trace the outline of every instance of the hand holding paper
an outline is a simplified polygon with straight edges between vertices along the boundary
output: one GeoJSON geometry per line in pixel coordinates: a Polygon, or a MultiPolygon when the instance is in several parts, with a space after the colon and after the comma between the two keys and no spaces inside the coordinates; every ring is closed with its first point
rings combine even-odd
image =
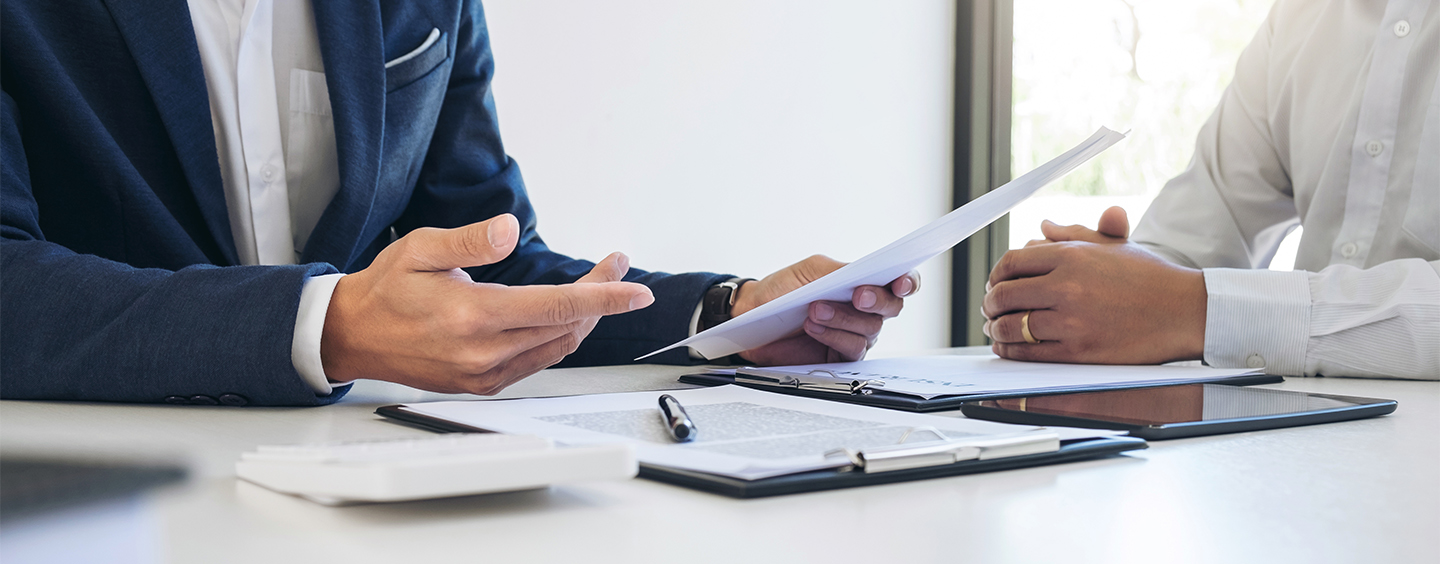
{"type": "Polygon", "coordinates": [[[799,329],[805,321],[807,305],[815,301],[849,301],[855,288],[864,285],[883,286],[957,244],[1002,216],[1044,186],[1068,173],[1122,139],[1124,135],[1102,127],[1088,139],[1060,156],[870,254],[794,291],[784,295],[717,326],[642,357],[638,360],[683,346],[689,346],[707,358],[713,359],[766,345],[799,329]]]}

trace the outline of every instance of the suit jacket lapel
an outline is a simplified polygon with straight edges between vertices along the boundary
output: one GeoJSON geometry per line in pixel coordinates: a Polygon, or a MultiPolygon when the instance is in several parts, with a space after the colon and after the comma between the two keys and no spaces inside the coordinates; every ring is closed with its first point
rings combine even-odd
{"type": "Polygon", "coordinates": [[[302,253],[302,262],[326,261],[343,270],[366,245],[365,234],[371,231],[372,211],[379,178],[385,106],[385,79],[381,20],[378,0],[314,0],[313,4],[335,129],[340,186],[334,199],[326,208],[302,253]]]}
{"type": "Polygon", "coordinates": [[[229,222],[208,100],[208,92],[188,8],[184,2],[150,2],[143,0],[106,0],[108,7],[154,101],[206,224],[224,256],[218,264],[238,265],[238,258],[229,222]]]}

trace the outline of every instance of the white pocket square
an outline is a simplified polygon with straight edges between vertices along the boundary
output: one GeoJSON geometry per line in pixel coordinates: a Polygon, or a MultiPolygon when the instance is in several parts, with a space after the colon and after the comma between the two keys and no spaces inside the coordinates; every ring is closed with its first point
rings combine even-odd
{"type": "Polygon", "coordinates": [[[440,37],[441,33],[438,28],[433,28],[424,42],[417,48],[408,53],[388,62],[383,66],[387,69],[412,59],[424,52],[436,43],[440,37]]]}

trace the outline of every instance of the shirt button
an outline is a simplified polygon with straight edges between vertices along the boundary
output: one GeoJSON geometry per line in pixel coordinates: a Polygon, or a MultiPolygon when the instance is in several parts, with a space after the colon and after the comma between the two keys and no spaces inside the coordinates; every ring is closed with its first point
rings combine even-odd
{"type": "Polygon", "coordinates": [[[1345,243],[1340,249],[1341,255],[1345,258],[1350,258],[1355,256],[1360,248],[1354,243],[1345,243]]]}
{"type": "Polygon", "coordinates": [[[262,170],[262,176],[264,180],[268,182],[273,180],[274,174],[274,167],[270,166],[265,166],[262,170]]]}
{"type": "Polygon", "coordinates": [[[1393,27],[1394,34],[1398,37],[1402,38],[1407,36],[1411,29],[1411,27],[1407,20],[1400,20],[1393,27]]]}
{"type": "Polygon", "coordinates": [[[1374,140],[1366,142],[1365,149],[1368,154],[1373,157],[1380,155],[1384,149],[1384,144],[1380,141],[1374,140]]]}
{"type": "Polygon", "coordinates": [[[1266,362],[1262,355],[1256,354],[1251,354],[1246,361],[1249,368],[1262,368],[1266,366],[1266,362]]]}

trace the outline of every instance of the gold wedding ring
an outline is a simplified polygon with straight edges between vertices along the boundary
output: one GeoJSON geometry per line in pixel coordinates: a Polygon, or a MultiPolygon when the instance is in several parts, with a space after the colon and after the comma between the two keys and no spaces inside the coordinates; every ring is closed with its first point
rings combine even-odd
{"type": "Polygon", "coordinates": [[[1032,311],[1031,310],[1027,310],[1022,317],[1021,328],[1022,335],[1026,342],[1030,344],[1036,344],[1040,342],[1031,333],[1028,322],[1032,311]]]}

